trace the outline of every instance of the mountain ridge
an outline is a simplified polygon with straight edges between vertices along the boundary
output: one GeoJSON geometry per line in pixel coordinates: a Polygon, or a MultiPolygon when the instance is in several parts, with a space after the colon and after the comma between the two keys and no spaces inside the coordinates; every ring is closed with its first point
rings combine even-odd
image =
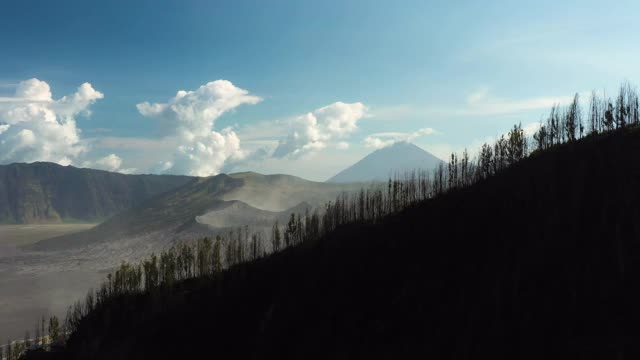
{"type": "Polygon", "coordinates": [[[83,222],[98,222],[110,217],[119,212],[132,207],[151,197],[180,186],[195,178],[187,176],[165,175],[131,175],[71,166],[64,166],[48,162],[35,162],[33,163],[14,163],[0,166],[0,223],[17,224],[83,222]]]}
{"type": "MultiPolygon", "coordinates": [[[[310,181],[291,175],[264,175],[252,172],[224,174],[201,178],[196,178],[177,188],[165,192],[146,200],[138,205],[115,215],[92,229],[68,235],[43,240],[27,248],[37,250],[56,250],[73,248],[88,245],[134,238],[150,233],[159,233],[170,234],[171,238],[193,237],[191,233],[211,233],[211,226],[205,223],[216,224],[218,230],[225,228],[216,220],[198,222],[198,218],[205,219],[235,202],[244,203],[246,222],[250,224],[259,224],[260,230],[266,231],[268,221],[277,219],[282,220],[287,211],[312,209],[334,199],[342,192],[360,190],[360,183],[346,184],[334,184],[310,181]]],[[[231,215],[228,209],[225,215],[230,219],[241,219],[243,215],[237,211],[231,215]]],[[[240,221],[233,221],[233,226],[240,224],[240,221]]]]}

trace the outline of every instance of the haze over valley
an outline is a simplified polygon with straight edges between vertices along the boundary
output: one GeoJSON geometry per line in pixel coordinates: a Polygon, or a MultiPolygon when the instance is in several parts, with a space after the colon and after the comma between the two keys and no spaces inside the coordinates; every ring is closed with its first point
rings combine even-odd
{"type": "MultiPolygon", "coordinates": [[[[181,241],[192,241],[205,236],[226,235],[239,229],[263,234],[265,251],[271,251],[267,238],[275,221],[285,225],[291,214],[303,214],[322,210],[324,205],[343,194],[377,186],[378,172],[361,172],[358,182],[336,183],[315,182],[288,175],[265,175],[249,172],[200,177],[145,175],[128,175],[41,162],[29,164],[0,165],[0,197],[4,198],[0,231],[0,268],[5,305],[0,308],[0,319],[6,319],[8,326],[1,327],[0,338],[22,336],[25,327],[30,327],[35,313],[63,316],[71,303],[84,296],[87,289],[98,286],[106,273],[118,267],[123,261],[136,263],[154,253],[158,254],[181,241]]],[[[432,170],[426,162],[423,171],[432,170]]],[[[386,172],[394,173],[391,166],[386,172]]]]}
{"type": "Polygon", "coordinates": [[[376,1],[134,0],[35,2],[4,2],[0,14],[0,360],[227,359],[478,358],[505,359],[576,358],[635,359],[640,352],[640,220],[640,69],[637,65],[640,3],[581,0],[520,2],[408,0],[387,3],[376,1]]]}

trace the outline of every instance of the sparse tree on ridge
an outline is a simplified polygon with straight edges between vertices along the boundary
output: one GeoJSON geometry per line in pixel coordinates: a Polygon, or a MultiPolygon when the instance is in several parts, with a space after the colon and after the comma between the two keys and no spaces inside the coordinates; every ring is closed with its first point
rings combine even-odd
{"type": "Polygon", "coordinates": [[[212,256],[212,263],[213,271],[217,274],[221,272],[222,270],[221,249],[222,243],[222,238],[218,235],[214,244],[213,243],[212,256]]]}
{"type": "MultiPolygon", "coordinates": [[[[34,335],[34,345],[37,346],[41,345],[40,342],[41,338],[40,331],[40,319],[38,319],[36,323],[34,335]]],[[[0,358],[1,359],[2,359],[1,355],[0,358]]]]}
{"type": "Polygon", "coordinates": [[[568,141],[576,141],[576,132],[577,130],[582,138],[583,126],[582,127],[581,113],[579,103],[579,94],[576,93],[572,102],[566,111],[565,117],[566,119],[566,137],[568,141]]]}
{"type": "Polygon", "coordinates": [[[627,87],[624,83],[619,89],[619,93],[616,99],[615,108],[615,121],[616,127],[621,128],[625,127],[627,115],[628,115],[626,103],[627,95],[627,87]]]}
{"type": "Polygon", "coordinates": [[[599,109],[600,111],[599,100],[595,91],[592,91],[589,108],[590,109],[589,116],[589,124],[591,133],[597,133],[600,129],[600,116],[599,109]]]}
{"type": "MultiPolygon", "coordinates": [[[[247,235],[246,234],[243,238],[242,232],[242,228],[238,228],[238,236],[236,244],[236,263],[242,263],[244,262],[245,252],[244,250],[245,246],[245,239],[247,235]]],[[[245,235],[248,231],[249,230],[245,230],[245,235]]]]}
{"type": "Polygon", "coordinates": [[[211,238],[206,237],[197,241],[197,276],[209,276],[212,272],[212,256],[211,258],[212,245],[211,238]]]}
{"type": "Polygon", "coordinates": [[[295,230],[295,214],[291,213],[289,220],[286,227],[284,231],[284,243],[285,247],[288,247],[293,245],[295,230]]]}
{"type": "Polygon", "coordinates": [[[8,360],[12,360],[12,345],[10,340],[7,340],[6,352],[7,356],[6,356],[8,360]]]}
{"type": "Polygon", "coordinates": [[[52,316],[49,320],[48,334],[52,342],[58,341],[59,339],[61,334],[60,329],[60,324],[58,319],[56,316],[52,316]]]}
{"type": "Polygon", "coordinates": [[[41,345],[45,346],[44,336],[45,338],[45,322],[46,324],[45,318],[46,317],[42,316],[40,322],[41,327],[40,328],[40,333],[42,337],[41,345]]]}
{"type": "Polygon", "coordinates": [[[235,242],[233,236],[233,232],[230,232],[226,243],[225,250],[225,260],[227,268],[232,266],[232,265],[236,264],[235,255],[235,242]]]}
{"type": "Polygon", "coordinates": [[[280,236],[280,230],[278,226],[278,220],[276,220],[271,231],[271,251],[276,252],[280,251],[280,248],[282,240],[280,236]]]}
{"type": "Polygon", "coordinates": [[[605,112],[604,119],[604,123],[606,130],[612,130],[614,127],[615,122],[614,117],[614,111],[613,104],[609,101],[607,106],[607,110],[605,112]]]}
{"type": "Polygon", "coordinates": [[[159,276],[158,270],[157,259],[156,255],[152,253],[149,259],[146,259],[143,264],[145,285],[145,289],[148,291],[158,286],[159,276]]]}
{"type": "Polygon", "coordinates": [[[514,125],[513,129],[508,133],[508,137],[506,141],[506,150],[507,164],[510,165],[515,163],[521,160],[525,156],[526,152],[526,139],[524,135],[524,131],[522,130],[521,125],[514,125]]]}
{"type": "Polygon", "coordinates": [[[457,160],[457,156],[455,153],[451,153],[450,161],[448,165],[448,174],[449,172],[448,181],[448,188],[451,189],[457,187],[457,166],[458,168],[457,160]]]}

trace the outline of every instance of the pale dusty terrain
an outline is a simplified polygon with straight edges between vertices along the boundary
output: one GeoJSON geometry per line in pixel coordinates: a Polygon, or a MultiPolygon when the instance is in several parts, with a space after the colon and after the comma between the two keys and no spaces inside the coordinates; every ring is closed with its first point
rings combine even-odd
{"type": "Polygon", "coordinates": [[[39,224],[35,225],[31,224],[23,224],[21,225],[0,225],[0,246],[6,245],[15,246],[21,246],[31,244],[41,240],[53,237],[75,233],[79,231],[87,230],[95,226],[97,224],[39,224]]]}
{"type": "MultiPolygon", "coordinates": [[[[55,314],[60,317],[64,317],[67,307],[79,299],[83,299],[88,289],[97,287],[111,270],[119,265],[123,260],[136,262],[154,252],[158,252],[171,245],[174,239],[170,236],[171,232],[167,231],[146,234],[130,239],[124,239],[114,242],[97,244],[82,248],[62,251],[36,252],[28,252],[19,247],[41,239],[48,233],[53,236],[61,234],[60,231],[74,230],[72,226],[63,225],[30,225],[24,227],[11,225],[11,227],[0,226],[0,343],[4,343],[8,338],[17,339],[24,338],[25,330],[34,333],[36,321],[43,315],[55,314]],[[54,228],[62,226],[67,228],[54,228]]],[[[82,225],[86,228],[91,225],[82,225]]]]}

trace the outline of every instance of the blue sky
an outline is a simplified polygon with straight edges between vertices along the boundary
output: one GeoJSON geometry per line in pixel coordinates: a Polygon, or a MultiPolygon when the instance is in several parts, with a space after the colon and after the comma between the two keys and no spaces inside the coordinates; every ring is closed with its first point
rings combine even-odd
{"type": "Polygon", "coordinates": [[[397,139],[408,139],[443,158],[451,151],[472,148],[508,130],[514,123],[532,124],[540,119],[554,102],[564,102],[575,94],[594,90],[614,92],[620,82],[627,80],[636,85],[640,76],[638,39],[640,6],[636,2],[546,1],[526,2],[504,1],[232,1],[24,1],[3,3],[0,22],[0,163],[41,160],[134,173],[162,172],[207,175],[223,171],[253,170],[265,173],[288,173],[322,181],[377,148],[397,139]],[[194,92],[179,99],[178,91],[194,92]],[[59,127],[46,123],[52,117],[59,127]],[[91,86],[77,90],[85,82],[91,86]]]}

